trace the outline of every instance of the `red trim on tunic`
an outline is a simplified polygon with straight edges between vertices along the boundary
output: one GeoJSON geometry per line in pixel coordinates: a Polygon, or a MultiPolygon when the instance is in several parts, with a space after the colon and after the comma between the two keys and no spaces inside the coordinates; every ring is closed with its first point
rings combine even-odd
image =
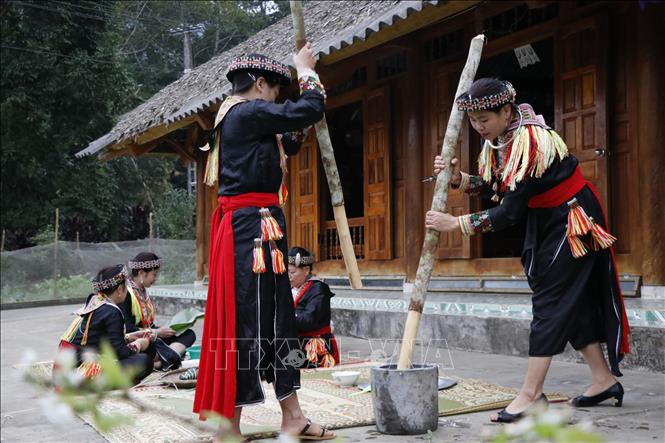
{"type": "Polygon", "coordinates": [[[245,207],[257,207],[278,206],[278,194],[264,193],[248,193],[235,196],[222,196],[218,198],[219,204],[212,215],[210,240],[209,279],[201,353],[193,409],[204,421],[206,413],[213,412],[230,419],[234,416],[237,389],[236,380],[237,365],[235,291],[235,257],[232,218],[233,211],[245,207]]]}
{"type": "MultiPolygon", "coordinates": [[[[592,183],[587,181],[582,174],[578,166],[570,177],[564,180],[554,187],[547,191],[531,198],[528,203],[529,208],[546,208],[557,207],[571,199],[582,189],[587,186],[593,194],[599,204],[603,218],[604,226],[608,228],[607,218],[598,193],[592,183]]],[[[629,344],[628,337],[630,330],[620,285],[619,281],[615,255],[613,247],[609,247],[610,251],[614,274],[621,304],[621,325],[622,335],[619,350],[620,353],[625,354],[629,353],[629,344]]]]}
{"type": "Polygon", "coordinates": [[[311,280],[307,282],[306,282],[304,286],[299,290],[294,300],[294,308],[296,308],[300,300],[307,292],[311,287],[313,283],[311,280]]]}
{"type": "MultiPolygon", "coordinates": [[[[340,363],[338,346],[335,337],[332,333],[332,329],[330,325],[327,325],[323,327],[315,330],[310,331],[298,332],[299,337],[319,337],[326,334],[330,334],[332,336],[330,339],[331,345],[333,352],[333,358],[335,359],[336,365],[340,363]]],[[[302,288],[298,293],[294,301],[294,308],[297,307],[300,300],[307,292],[311,287],[314,281],[309,280],[302,288]]]]}

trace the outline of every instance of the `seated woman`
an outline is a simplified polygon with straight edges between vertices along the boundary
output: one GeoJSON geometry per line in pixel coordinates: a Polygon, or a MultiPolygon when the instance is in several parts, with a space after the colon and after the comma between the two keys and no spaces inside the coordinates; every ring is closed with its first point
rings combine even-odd
{"type": "Polygon", "coordinates": [[[303,367],[330,367],[339,363],[339,352],[335,338],[332,333],[330,299],[334,295],[326,283],[312,278],[312,273],[314,258],[308,251],[300,247],[294,247],[289,250],[288,264],[288,273],[294,302],[297,328],[302,350],[305,354],[307,359],[303,367]]]}
{"type": "Polygon", "coordinates": [[[154,306],[146,290],[154,284],[158,277],[161,265],[161,259],[152,252],[141,252],[127,263],[131,273],[127,281],[127,288],[128,296],[121,306],[125,314],[126,327],[128,332],[146,330],[151,333],[151,344],[147,351],[155,359],[154,367],[164,371],[179,368],[186,349],[193,345],[196,339],[195,331],[188,329],[179,335],[172,329],[166,326],[160,327],[156,326],[154,322],[156,314],[154,306]]]}
{"type": "Polygon", "coordinates": [[[124,367],[133,367],[135,372],[134,382],[137,383],[151,372],[153,367],[152,358],[148,355],[141,352],[147,349],[149,345],[149,337],[142,331],[126,334],[124,316],[119,306],[125,301],[126,295],[125,283],[126,279],[126,271],[123,265],[117,265],[101,270],[93,280],[92,285],[95,293],[89,295],[85,306],[75,312],[78,316],[72,323],[61,339],[59,349],[75,349],[79,366],[85,376],[93,377],[99,373],[100,369],[96,363],[83,361],[83,352],[90,350],[98,354],[102,341],[107,341],[115,352],[120,364],[124,367]]]}

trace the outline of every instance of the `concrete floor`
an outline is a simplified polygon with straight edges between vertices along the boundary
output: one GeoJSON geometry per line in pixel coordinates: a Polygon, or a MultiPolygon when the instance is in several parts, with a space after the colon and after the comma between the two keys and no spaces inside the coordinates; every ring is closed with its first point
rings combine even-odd
{"type": "MultiPolygon", "coordinates": [[[[63,426],[51,425],[39,408],[37,391],[21,380],[19,372],[11,366],[20,362],[25,348],[36,352],[39,360],[51,360],[59,337],[71,319],[67,314],[78,306],[54,306],[0,311],[1,322],[1,441],[10,442],[104,442],[103,438],[92,428],[80,420],[63,426]]],[[[573,421],[590,420],[608,442],[665,442],[665,374],[625,370],[621,381],[626,391],[623,408],[614,408],[609,405],[593,408],[576,410],[573,421]]],[[[437,357],[448,375],[483,379],[505,386],[519,388],[526,365],[524,358],[452,350],[437,357]]],[[[496,433],[501,425],[490,424],[488,420],[489,412],[442,418],[439,422],[439,428],[431,437],[434,442],[466,442],[479,441],[484,428],[496,433]]],[[[559,391],[571,396],[581,393],[588,383],[589,373],[584,365],[554,360],[545,388],[549,391],[559,391]]],[[[372,441],[379,442],[413,442],[428,441],[428,436],[388,436],[377,433],[374,426],[338,430],[339,441],[346,442],[372,441]]],[[[370,352],[377,347],[359,338],[339,337],[342,352],[357,351],[356,355],[370,352]]],[[[202,323],[198,322],[195,328],[200,337],[202,323]]]]}

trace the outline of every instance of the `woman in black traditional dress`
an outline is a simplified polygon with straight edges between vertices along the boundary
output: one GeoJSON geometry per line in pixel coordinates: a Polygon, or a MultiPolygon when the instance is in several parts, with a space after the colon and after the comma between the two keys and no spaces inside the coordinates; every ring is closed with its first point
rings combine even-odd
{"type": "MultiPolygon", "coordinates": [[[[525,410],[534,403],[547,400],[543,393],[543,384],[553,356],[562,352],[568,342],[583,355],[591,371],[592,384],[584,393],[571,401],[575,406],[591,406],[613,397],[616,406],[621,406],[624,390],[614,376],[620,376],[619,363],[625,354],[629,352],[628,339],[629,328],[618,281],[612,244],[616,239],[609,234],[603,211],[595,189],[582,175],[576,158],[569,153],[564,142],[528,104],[515,105],[516,92],[509,82],[486,78],[475,81],[469,90],[456,99],[458,110],[467,111],[472,127],[486,140],[479,158],[479,176],[472,176],[459,171],[457,158],[452,161],[453,171],[451,185],[473,195],[485,190],[494,192],[492,200],[500,204],[487,210],[457,217],[437,211],[429,211],[426,216],[426,227],[442,232],[461,231],[465,235],[501,230],[518,222],[527,215],[527,227],[522,256],[522,264],[533,294],[533,318],[530,331],[528,368],[524,383],[516,399],[491,419],[498,422],[512,422],[522,417],[525,410]],[[606,343],[609,367],[599,344],[606,343]]],[[[445,166],[441,158],[437,156],[434,165],[436,174],[445,166]]]]}
{"type": "Polygon", "coordinates": [[[126,295],[126,272],[123,265],[115,265],[101,270],[92,282],[95,293],[89,295],[84,307],[75,312],[77,316],[62,337],[59,345],[59,349],[73,349],[76,353],[79,366],[84,376],[93,377],[97,375],[101,369],[94,361],[84,361],[83,353],[88,350],[99,353],[102,341],[107,341],[113,349],[120,364],[124,367],[131,367],[135,372],[134,381],[137,383],[151,372],[153,367],[152,359],[149,355],[142,352],[146,350],[149,344],[149,338],[144,331],[136,331],[132,333],[126,333],[125,326],[125,320],[120,305],[124,302],[126,295]]]}
{"type": "Polygon", "coordinates": [[[284,177],[286,170],[286,156],[297,153],[303,138],[302,130],[323,118],[325,94],[314,68],[316,63],[309,43],[294,58],[301,94],[298,100],[275,103],[282,85],[290,84],[291,74],[288,66],[259,54],[244,55],[233,60],[226,76],[233,85],[233,94],[225,99],[216,116],[205,178],[208,185],[218,184],[219,205],[212,217],[211,227],[209,279],[200,363],[193,410],[203,417],[212,411],[231,420],[233,432],[238,435],[242,407],[265,402],[262,380],[272,383],[282,410],[282,431],[309,439],[325,440],[334,438],[335,434],[308,420],[301,411],[296,391],[300,386],[299,372],[294,363],[294,353],[300,353],[294,318],[294,310],[284,258],[287,253],[286,228],[281,206],[287,197],[284,177]]]}
{"type": "Polygon", "coordinates": [[[157,280],[162,264],[161,260],[156,254],[149,252],[141,252],[128,262],[128,267],[130,274],[127,280],[127,297],[121,306],[125,317],[127,332],[131,333],[137,331],[142,330],[150,332],[151,344],[146,352],[155,358],[154,367],[159,370],[166,371],[180,367],[186,349],[192,346],[196,340],[196,334],[192,329],[188,329],[178,334],[174,330],[167,326],[158,327],[155,323],[156,311],[150,297],[147,293],[146,288],[150,288],[157,280]]]}
{"type": "Polygon", "coordinates": [[[312,278],[312,273],[314,258],[306,249],[299,247],[293,247],[289,250],[288,265],[289,278],[294,304],[298,336],[301,342],[301,349],[306,359],[303,363],[303,367],[331,367],[339,363],[340,359],[336,340],[332,332],[330,299],[334,296],[329,287],[325,282],[312,278]]]}

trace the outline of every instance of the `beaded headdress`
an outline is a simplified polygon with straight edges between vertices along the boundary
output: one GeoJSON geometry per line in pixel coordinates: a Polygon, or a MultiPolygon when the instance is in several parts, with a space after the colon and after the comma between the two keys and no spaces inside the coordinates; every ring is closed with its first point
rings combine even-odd
{"type": "Polygon", "coordinates": [[[244,55],[234,58],[229,66],[226,76],[229,81],[232,81],[234,75],[237,71],[246,70],[257,70],[269,72],[279,75],[281,79],[280,83],[287,85],[290,83],[292,78],[290,69],[287,65],[260,54],[250,54],[248,55],[244,55]]]}
{"type": "Polygon", "coordinates": [[[311,255],[301,255],[299,252],[294,255],[290,255],[288,258],[288,264],[293,265],[297,267],[306,266],[311,266],[314,262],[314,257],[311,255]]]}
{"type": "Polygon", "coordinates": [[[472,97],[468,92],[464,93],[457,98],[456,103],[458,110],[465,112],[474,111],[493,109],[508,103],[515,103],[516,92],[512,84],[507,81],[503,81],[505,89],[499,93],[480,97],[472,97]]]}
{"type": "Polygon", "coordinates": [[[116,275],[108,279],[99,281],[93,280],[92,283],[92,287],[95,292],[99,292],[102,290],[107,289],[118,286],[122,283],[127,279],[128,273],[127,268],[123,266],[121,271],[116,275]]]}
{"type": "Polygon", "coordinates": [[[132,260],[128,261],[128,268],[132,270],[151,269],[160,268],[162,263],[160,258],[155,260],[139,261],[134,261],[132,260]]]}

